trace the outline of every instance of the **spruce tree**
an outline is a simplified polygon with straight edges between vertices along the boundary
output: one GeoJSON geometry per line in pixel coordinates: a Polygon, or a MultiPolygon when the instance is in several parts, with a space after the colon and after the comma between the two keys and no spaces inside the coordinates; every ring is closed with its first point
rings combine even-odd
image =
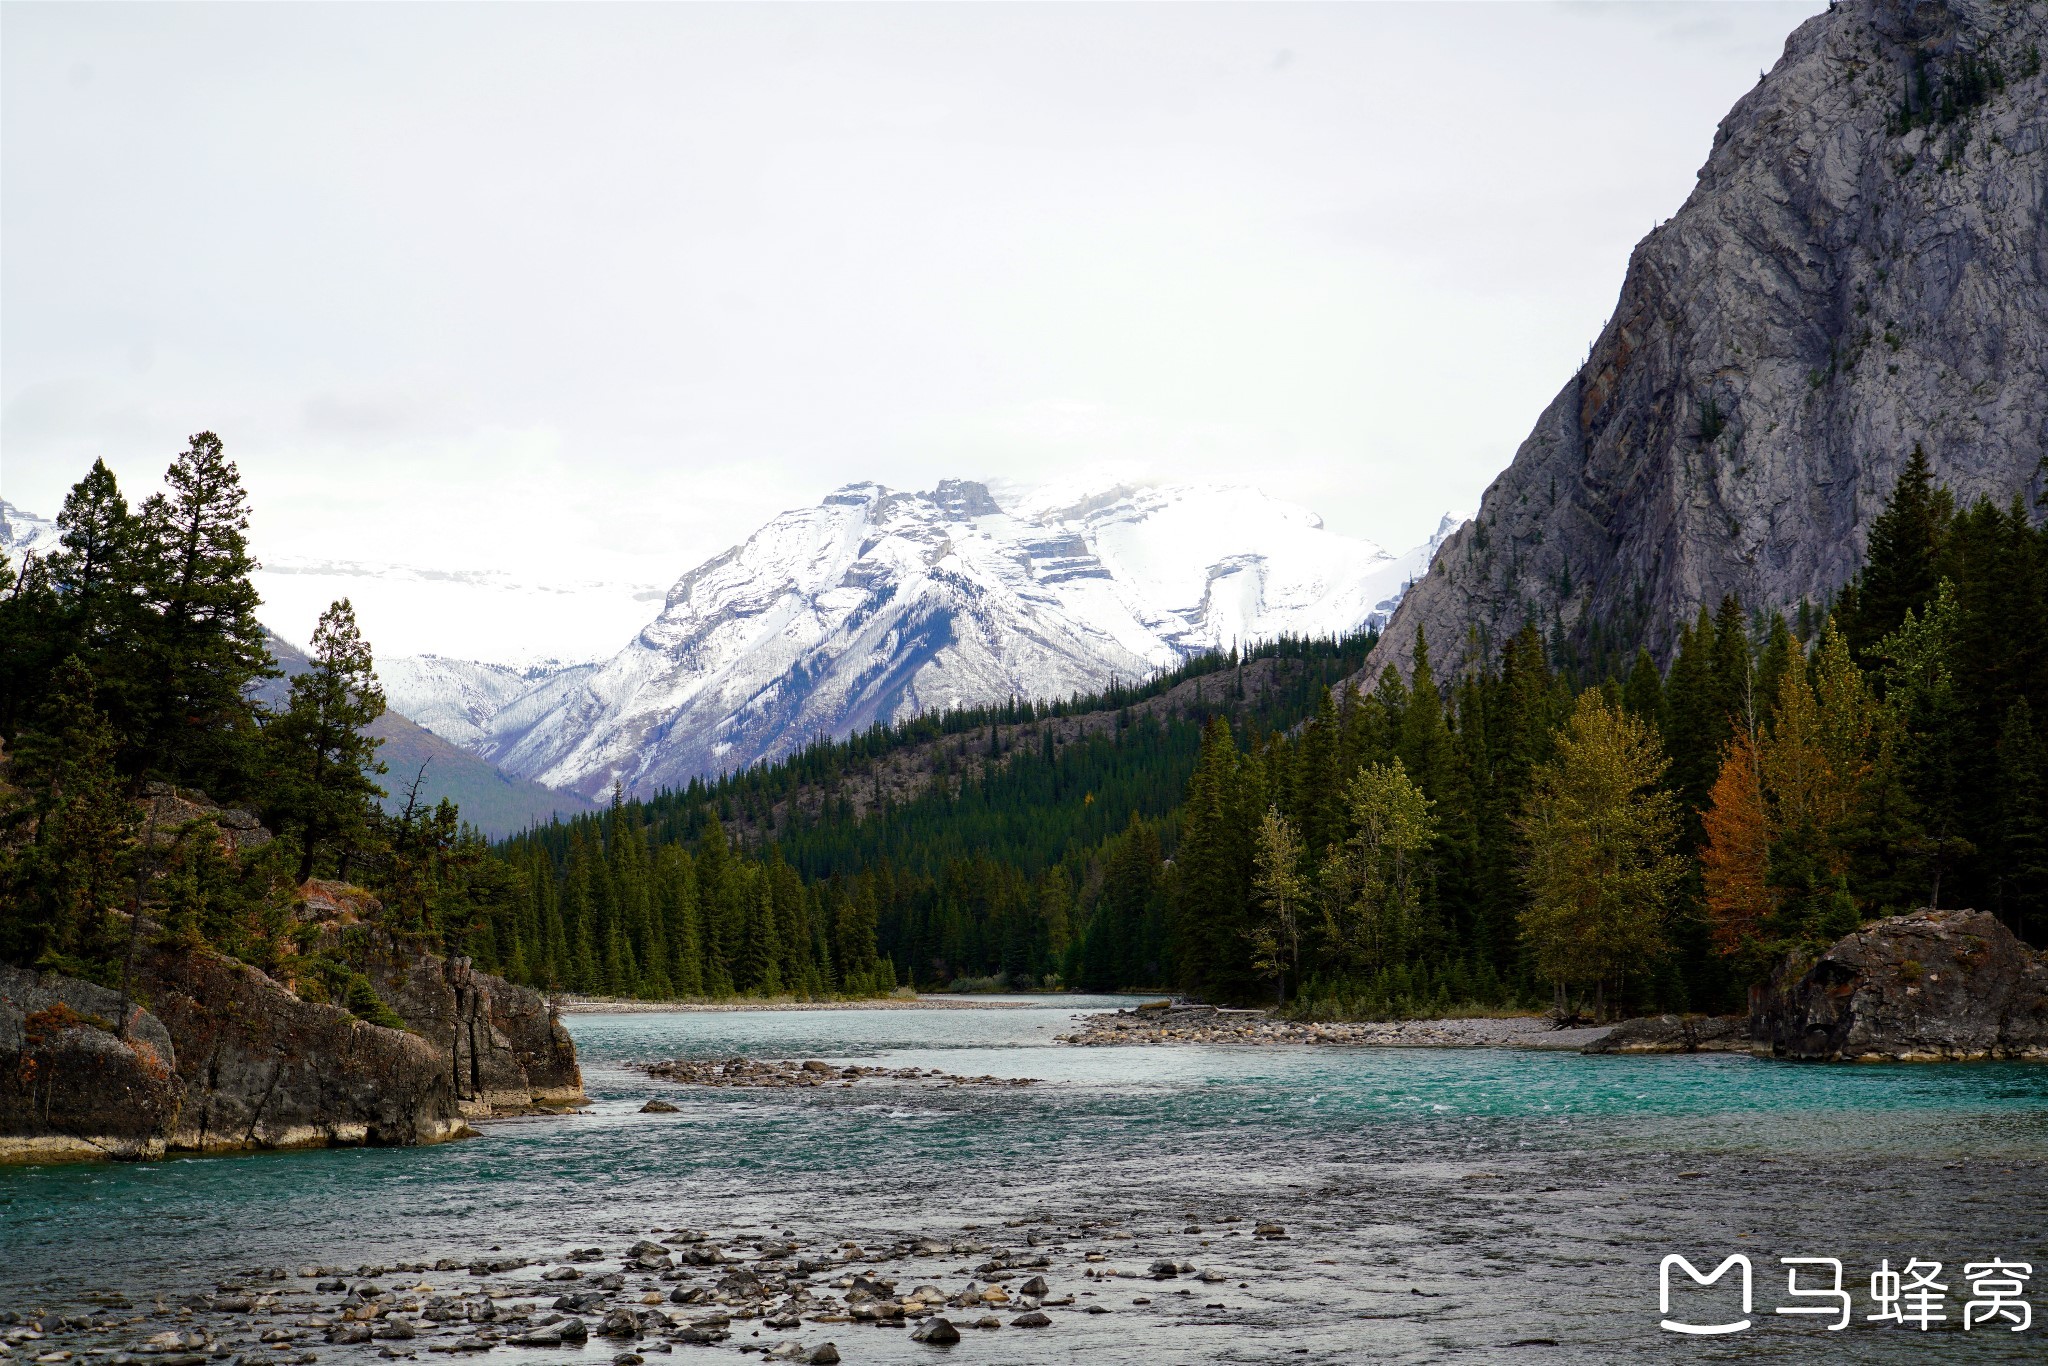
{"type": "Polygon", "coordinates": [[[140,769],[149,775],[200,788],[222,799],[245,797],[257,727],[246,689],[261,678],[278,676],[255,613],[259,599],[249,577],[259,567],[247,548],[248,508],[238,473],[215,434],[202,431],[166,472],[167,491],[150,496],[140,510],[142,601],[147,614],[139,663],[148,690],[139,692],[140,769]]]}
{"type": "Polygon", "coordinates": [[[375,802],[386,793],[374,780],[388,770],[375,754],[383,741],[367,733],[367,727],[385,712],[385,703],[368,644],[362,637],[349,599],[335,601],[320,619],[313,638],[309,669],[292,680],[288,708],[265,727],[263,738],[269,791],[268,812],[281,831],[291,832],[300,843],[299,881],[312,877],[317,862],[329,855],[335,856],[338,876],[345,876],[351,854],[366,844],[375,802]]]}
{"type": "Polygon", "coordinates": [[[1943,534],[1953,506],[1946,492],[1935,487],[1930,465],[1922,448],[1916,443],[1883,511],[1872,523],[1862,571],[1844,592],[1837,611],[1852,650],[1861,662],[1872,663],[1879,644],[1902,624],[1907,611],[1924,607],[1933,595],[1938,579],[1943,534]]]}
{"type": "Polygon", "coordinates": [[[116,975],[120,933],[113,914],[125,901],[138,821],[136,809],[124,796],[114,765],[116,743],[112,728],[95,706],[93,681],[82,662],[72,655],[59,664],[34,728],[22,735],[7,775],[19,798],[0,823],[0,962],[53,969],[110,983],[116,975]]]}

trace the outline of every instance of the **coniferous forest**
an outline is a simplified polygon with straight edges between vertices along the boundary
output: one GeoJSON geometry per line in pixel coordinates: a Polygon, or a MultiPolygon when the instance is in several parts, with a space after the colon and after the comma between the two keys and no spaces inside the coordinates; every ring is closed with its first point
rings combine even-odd
{"type": "MultiPolygon", "coordinates": [[[[1787,952],[1811,951],[1872,918],[1926,904],[1988,908],[2034,944],[2048,927],[2048,536],[2022,503],[1957,505],[1916,452],[1871,534],[1866,565],[1834,598],[1781,616],[1725,598],[1682,625],[1665,667],[1645,648],[1579,653],[1561,630],[1476,643],[1465,676],[1439,679],[1418,636],[1412,675],[1358,676],[1377,638],[1274,641],[1093,697],[1008,702],[815,742],[786,759],[487,844],[448,803],[417,803],[417,774],[387,774],[364,730],[384,708],[371,653],[345,600],[330,608],[283,703],[256,700],[275,677],[250,580],[246,497],[217,437],[201,433],[168,471],[165,490],[131,509],[102,463],[66,499],[56,553],[6,568],[0,586],[0,732],[7,763],[0,799],[0,956],[109,981],[141,909],[147,923],[267,968],[296,951],[293,903],[311,876],[360,884],[382,903],[383,929],[545,989],[652,998],[886,993],[907,986],[1170,989],[1327,1017],[1547,1008],[1604,1015],[1645,1009],[1728,1010],[1787,952]],[[238,854],[209,816],[161,829],[145,799],[172,789],[255,811],[279,838],[238,854]]],[[[347,965],[332,965],[336,999],[350,1000],[347,965]]]]}

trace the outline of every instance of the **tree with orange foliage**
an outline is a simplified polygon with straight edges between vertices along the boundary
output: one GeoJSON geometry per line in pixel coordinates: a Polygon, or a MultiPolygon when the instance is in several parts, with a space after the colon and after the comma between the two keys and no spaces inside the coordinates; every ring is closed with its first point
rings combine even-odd
{"type": "Polygon", "coordinates": [[[1758,939],[1764,921],[1774,907],[1768,880],[1770,829],[1764,801],[1761,761],[1755,741],[1742,729],[1723,749],[1723,761],[1710,794],[1710,804],[1702,818],[1708,841],[1700,854],[1709,921],[1715,946],[1724,955],[1735,954],[1758,939]]]}

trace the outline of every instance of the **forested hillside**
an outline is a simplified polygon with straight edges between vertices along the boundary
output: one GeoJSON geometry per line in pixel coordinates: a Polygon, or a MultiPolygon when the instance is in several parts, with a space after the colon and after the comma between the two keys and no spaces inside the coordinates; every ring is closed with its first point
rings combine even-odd
{"type": "Polygon", "coordinates": [[[1412,674],[1347,686],[1376,640],[1277,641],[1103,695],[948,713],[806,747],[789,759],[485,844],[447,801],[428,809],[398,780],[386,811],[375,670],[346,600],[323,617],[309,662],[275,707],[256,700],[276,669],[254,615],[243,491],[216,438],[201,434],[168,473],[169,489],[131,512],[102,464],[66,500],[57,552],[7,570],[0,595],[0,730],[8,758],[0,807],[0,951],[6,959],[109,980],[130,948],[128,911],[264,967],[288,955],[307,878],[359,882],[383,903],[375,930],[473,957],[479,966],[549,989],[649,997],[883,993],[907,984],[1180,988],[1219,1000],[1274,1001],[1305,1014],[1394,1014],[1462,1008],[1733,1008],[1767,965],[1879,915],[1924,904],[1982,906],[2037,943],[2048,928],[2048,765],[2037,715],[2048,705],[2048,539],[2024,503],[1956,505],[1916,450],[1869,537],[1869,561],[1836,598],[1784,618],[1724,597],[1684,622],[1667,671],[1640,647],[1625,670],[1601,672],[1528,627],[1452,679],[1438,679],[1419,631],[1412,674]],[[147,814],[161,783],[253,809],[279,836],[257,849],[227,838],[211,816],[164,830],[147,814]]]}
{"type": "Polygon", "coordinates": [[[1746,985],[1781,954],[1832,939],[1866,918],[1922,904],[1981,904],[2038,940],[2048,897],[2048,792],[2035,713],[2048,702],[2048,549],[2022,503],[1956,508],[1917,453],[1871,536],[1871,561],[1833,604],[1810,604],[1789,621],[1725,598],[1685,622],[1668,672],[1639,647],[1628,669],[1598,677],[1528,627],[1458,679],[1438,681],[1419,636],[1411,678],[1386,671],[1370,693],[1327,687],[1370,642],[1280,643],[1251,660],[1209,659],[1134,696],[951,715],[812,749],[781,764],[535,832],[504,847],[530,889],[520,968],[588,991],[758,990],[831,980],[838,934],[874,927],[883,975],[896,981],[1178,987],[1229,1000],[1278,999],[1306,1012],[1377,1013],[1576,1002],[1588,1007],[1739,1008],[1746,985]],[[769,977],[763,943],[783,956],[769,977]]]}

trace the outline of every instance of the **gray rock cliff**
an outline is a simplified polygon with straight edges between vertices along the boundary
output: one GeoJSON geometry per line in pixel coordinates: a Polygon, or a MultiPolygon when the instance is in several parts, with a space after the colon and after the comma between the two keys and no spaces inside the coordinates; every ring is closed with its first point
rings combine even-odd
{"type": "Polygon", "coordinates": [[[1364,677],[1410,663],[1415,628],[1425,628],[1440,676],[1487,648],[1529,623],[1578,641],[1644,639],[1668,660],[1679,620],[1733,592],[1753,607],[1786,608],[1837,590],[1857,568],[1870,524],[1916,442],[1961,500],[2039,494],[2048,439],[2048,72],[2048,5],[1982,0],[1846,0],[1797,28],[1774,69],[1730,110],[1687,202],[1633,250],[1616,308],[1585,363],[1550,404],[1467,525],[1449,540],[1403,601],[1364,677]]]}
{"type": "Polygon", "coordinates": [[[1841,940],[1812,962],[1795,957],[1780,967],[1769,983],[1753,990],[1750,1032],[1757,1045],[1780,1057],[1827,1061],[2048,1059],[2048,957],[2019,942],[1993,914],[1972,910],[1924,910],[1871,923],[1841,940]]]}

